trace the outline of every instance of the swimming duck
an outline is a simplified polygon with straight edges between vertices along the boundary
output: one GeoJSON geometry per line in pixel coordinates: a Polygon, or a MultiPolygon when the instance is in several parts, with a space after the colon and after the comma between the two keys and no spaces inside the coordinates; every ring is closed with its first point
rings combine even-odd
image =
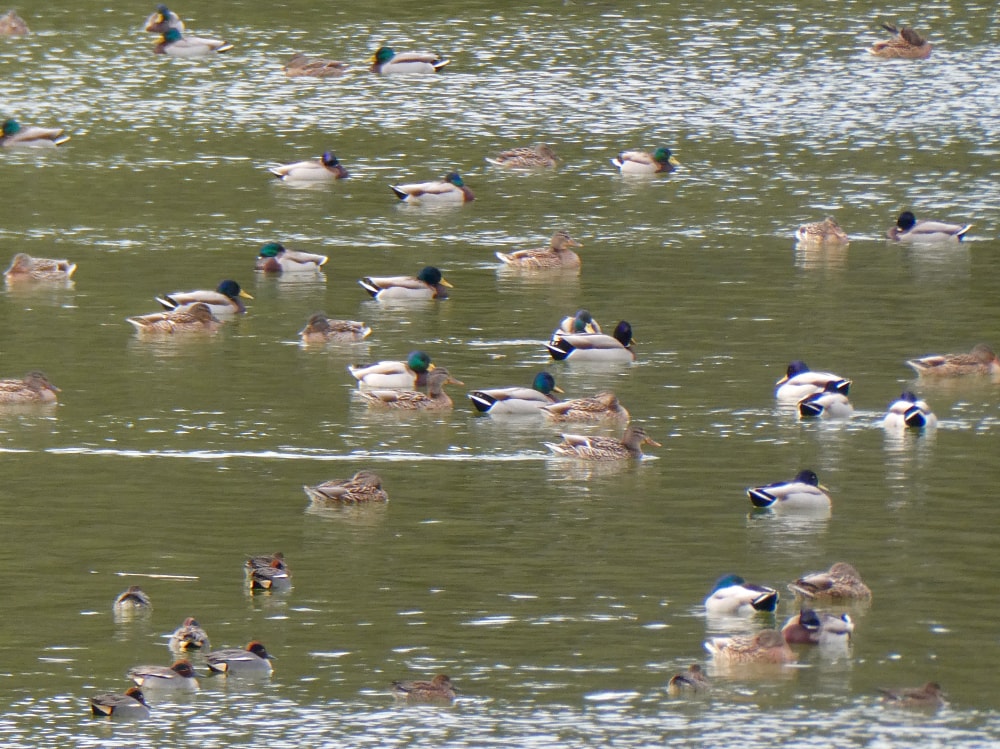
{"type": "Polygon", "coordinates": [[[854,629],[854,624],[850,616],[845,613],[839,616],[825,612],[818,612],[808,608],[802,608],[800,613],[790,618],[782,628],[781,633],[788,644],[803,644],[820,645],[824,647],[847,647],[854,629]]]}
{"type": "Polygon", "coordinates": [[[382,485],[380,476],[371,471],[361,470],[349,479],[338,479],[330,480],[314,486],[303,486],[304,491],[314,504],[324,505],[361,504],[375,502],[388,502],[388,496],[382,485]]]}
{"type": "Polygon", "coordinates": [[[580,309],[573,315],[565,317],[553,333],[553,338],[562,333],[602,333],[601,327],[588,310],[584,309],[580,309]]]}
{"type": "Polygon", "coordinates": [[[549,145],[540,144],[533,147],[521,147],[502,151],[494,157],[485,157],[488,163],[510,169],[525,169],[552,168],[557,165],[557,158],[555,152],[549,145]]]}
{"type": "Polygon", "coordinates": [[[890,240],[905,242],[932,242],[961,241],[971,228],[971,224],[962,225],[929,220],[916,220],[915,215],[909,211],[904,211],[899,216],[895,225],[887,231],[887,236],[890,240]]]}
{"type": "Polygon", "coordinates": [[[113,608],[117,611],[138,610],[151,610],[152,606],[151,599],[139,586],[133,585],[117,596],[113,604],[113,608]]]}
{"type": "Polygon", "coordinates": [[[115,693],[100,694],[90,698],[90,703],[93,715],[111,717],[123,717],[133,719],[137,719],[149,717],[149,709],[142,692],[138,687],[134,686],[126,690],[123,694],[115,693]]]}
{"type": "Polygon", "coordinates": [[[0,379],[0,404],[53,403],[57,401],[57,394],[61,390],[50,383],[45,375],[38,371],[31,371],[22,379],[0,379]]]}
{"type": "Polygon", "coordinates": [[[432,266],[426,266],[415,276],[373,277],[362,278],[358,282],[373,298],[379,301],[402,300],[447,299],[448,295],[447,288],[454,288],[448,281],[443,278],[440,270],[432,266]]]}
{"type": "Polygon", "coordinates": [[[568,359],[574,361],[630,362],[635,360],[634,343],[631,325],[626,321],[620,321],[611,336],[599,333],[569,334],[558,332],[554,334],[552,339],[545,345],[554,360],[560,361],[568,359]]]}
{"type": "Polygon", "coordinates": [[[907,365],[914,369],[919,376],[940,377],[946,377],[972,375],[988,375],[995,376],[1000,375],[1000,360],[995,352],[989,345],[981,343],[975,346],[968,354],[957,354],[934,355],[906,361],[907,365]]]}
{"type": "Polygon", "coordinates": [[[175,29],[180,32],[185,31],[185,26],[183,22],[177,14],[171,11],[165,5],[161,4],[156,6],[156,10],[147,18],[144,28],[146,32],[163,34],[170,29],[175,29]]]}
{"type": "Polygon", "coordinates": [[[853,406],[847,397],[838,388],[838,383],[830,381],[822,391],[811,395],[798,402],[798,411],[801,418],[816,418],[814,417],[841,419],[849,417],[853,412],[853,406]]]}
{"type": "Polygon", "coordinates": [[[268,170],[278,178],[290,182],[320,182],[346,178],[350,175],[333,152],[326,151],[318,159],[301,161],[269,168],[268,170]]]}
{"type": "Polygon", "coordinates": [[[248,558],[244,565],[248,587],[251,591],[258,590],[281,591],[288,590],[291,586],[289,569],[282,552],[277,552],[271,555],[255,555],[248,558]]]}
{"type": "Polygon", "coordinates": [[[554,422],[591,422],[606,419],[616,419],[628,422],[630,418],[629,412],[621,405],[617,397],[613,392],[608,391],[589,397],[567,400],[541,407],[541,414],[554,422]]]}
{"type": "Polygon", "coordinates": [[[577,241],[565,230],[559,230],[552,235],[549,247],[535,249],[519,250],[512,253],[495,252],[496,257],[506,265],[526,269],[573,268],[579,268],[581,264],[580,258],[571,248],[583,246],[577,241]]]}
{"type": "Polygon", "coordinates": [[[287,77],[326,77],[343,75],[347,71],[347,66],[344,62],[309,57],[301,53],[296,53],[284,64],[284,71],[287,77]]]}
{"type": "Polygon", "coordinates": [[[751,635],[736,635],[729,637],[712,638],[705,642],[704,646],[718,664],[783,664],[795,660],[795,655],[780,632],[775,629],[766,629],[751,635]]]}
{"type": "Polygon", "coordinates": [[[47,147],[58,146],[70,140],[70,136],[64,134],[63,128],[48,128],[32,126],[24,127],[15,120],[8,119],[3,122],[0,138],[0,147],[47,147]]]}
{"type": "Polygon", "coordinates": [[[672,154],[670,148],[660,147],[652,153],[637,151],[622,151],[617,158],[612,159],[611,163],[619,169],[622,174],[652,174],[661,172],[666,173],[672,172],[681,164],[672,154]]]}
{"type": "Polygon", "coordinates": [[[209,306],[204,301],[167,311],[151,313],[145,315],[129,317],[125,320],[134,326],[138,334],[146,336],[165,335],[182,335],[192,333],[215,333],[223,323],[212,312],[209,306]]]}
{"type": "Polygon", "coordinates": [[[627,425],[621,440],[607,437],[564,434],[562,443],[543,443],[559,456],[598,461],[618,460],[631,458],[638,459],[643,458],[642,445],[661,447],[660,443],[652,440],[640,426],[627,425]]]}
{"type": "Polygon", "coordinates": [[[186,691],[196,691],[200,688],[195,672],[190,662],[183,660],[178,660],[171,667],[151,666],[139,666],[129,669],[128,676],[134,683],[145,691],[167,690],[186,691]]]}
{"type": "Polygon", "coordinates": [[[932,428],[937,425],[937,418],[925,401],[918,399],[911,391],[904,391],[898,399],[890,405],[882,423],[886,429],[902,429],[907,427],[916,429],[925,428],[932,428]]]}
{"type": "Polygon", "coordinates": [[[210,670],[215,673],[222,673],[235,676],[248,675],[268,675],[274,670],[270,662],[273,657],[267,651],[263,644],[258,641],[252,641],[243,649],[222,649],[205,653],[205,660],[210,670]]]}
{"type": "Polygon", "coordinates": [[[359,388],[398,389],[413,390],[424,389],[427,385],[427,374],[435,368],[428,353],[421,351],[412,351],[406,361],[384,361],[361,366],[349,365],[348,370],[358,380],[359,388]]]}
{"type": "Polygon", "coordinates": [[[453,409],[453,402],[443,389],[445,384],[463,385],[464,383],[452,377],[447,370],[441,367],[436,367],[427,374],[427,393],[411,390],[385,389],[362,390],[360,394],[363,400],[370,406],[399,410],[439,411],[453,409]]]}
{"type": "Polygon", "coordinates": [[[190,304],[203,303],[208,306],[212,314],[218,317],[246,313],[246,308],[241,299],[254,299],[249,293],[241,289],[237,282],[228,279],[221,281],[215,291],[199,290],[188,292],[175,292],[155,299],[167,310],[173,310],[190,304]]]}
{"type": "Polygon", "coordinates": [[[824,221],[801,225],[796,232],[796,240],[801,243],[820,244],[849,244],[849,238],[836,221],[831,217],[827,217],[824,221]]]}
{"type": "Polygon", "coordinates": [[[685,672],[678,673],[671,677],[668,684],[668,693],[675,697],[687,692],[695,693],[709,690],[711,685],[700,664],[691,664],[685,672]]]}
{"type": "Polygon", "coordinates": [[[327,256],[288,249],[278,242],[267,242],[261,249],[255,263],[255,270],[265,272],[281,273],[286,272],[318,272],[328,260],[327,256]]]}
{"type": "Polygon", "coordinates": [[[928,682],[923,687],[898,689],[878,688],[885,702],[899,707],[933,709],[940,708],[946,704],[941,686],[935,682],[928,682]]]}
{"type": "Polygon", "coordinates": [[[397,699],[412,702],[430,703],[437,702],[452,702],[456,697],[456,692],[449,677],[443,674],[438,674],[429,681],[418,680],[414,681],[392,681],[392,688],[393,694],[397,699]]]}
{"type": "Polygon", "coordinates": [[[372,329],[359,321],[335,319],[328,318],[324,312],[318,312],[310,316],[306,325],[299,333],[303,343],[307,344],[337,342],[361,342],[371,334],[372,329]]]}
{"type": "Polygon", "coordinates": [[[205,631],[193,617],[187,617],[179,628],[172,635],[168,646],[173,650],[180,651],[203,649],[208,649],[210,644],[208,636],[205,631]]]}
{"type": "Polygon", "coordinates": [[[531,388],[521,387],[509,387],[472,391],[469,396],[478,411],[493,414],[535,414],[543,407],[558,402],[551,392],[562,393],[561,389],[556,386],[554,378],[549,372],[538,372],[533,380],[531,388]]]}
{"type": "Polygon", "coordinates": [[[728,574],[719,578],[704,603],[706,611],[709,615],[735,615],[744,616],[759,612],[775,612],[779,598],[778,591],[772,588],[748,583],[740,576],[733,574],[728,574]]]}
{"type": "Polygon", "coordinates": [[[187,58],[200,57],[216,53],[223,53],[233,49],[233,44],[217,39],[191,36],[186,37],[176,28],[168,28],[162,35],[161,41],[154,46],[154,53],[176,57],[187,58]]]}
{"type": "Polygon", "coordinates": [[[370,61],[372,63],[371,72],[385,74],[428,74],[438,72],[451,62],[443,58],[436,53],[410,52],[395,53],[393,49],[387,46],[382,46],[375,52],[370,61]]]}
{"type": "Polygon", "coordinates": [[[778,510],[813,510],[831,507],[831,501],[825,487],[820,484],[817,476],[812,470],[802,470],[793,480],[748,488],[746,493],[754,507],[778,510]]]}
{"type": "Polygon", "coordinates": [[[390,188],[400,200],[408,203],[435,204],[464,203],[473,201],[475,197],[471,190],[466,186],[461,176],[456,172],[450,172],[438,181],[397,185],[390,185],[390,188]]]}
{"type": "Polygon", "coordinates": [[[931,55],[932,45],[913,29],[906,27],[897,27],[891,24],[882,24],[883,28],[895,35],[892,39],[877,42],[870,48],[870,52],[874,55],[887,58],[926,59],[931,55]]]}
{"type": "Polygon", "coordinates": [[[785,376],[777,381],[776,398],[783,402],[798,402],[813,394],[823,392],[830,382],[834,382],[837,391],[845,395],[849,393],[853,381],[829,372],[811,371],[803,360],[794,360],[788,366],[785,376]]]}
{"type": "Polygon", "coordinates": [[[22,36],[30,33],[29,29],[25,21],[12,9],[0,17],[0,36],[22,36]]]}
{"type": "Polygon", "coordinates": [[[10,267],[5,272],[5,279],[9,282],[21,280],[46,281],[66,281],[70,279],[78,266],[64,259],[35,258],[25,253],[17,253],[12,260],[10,267]]]}
{"type": "Polygon", "coordinates": [[[870,600],[872,596],[871,590],[862,580],[860,575],[853,566],[845,562],[836,562],[827,571],[806,574],[788,586],[789,590],[804,598],[812,600],[851,600],[870,600]]]}

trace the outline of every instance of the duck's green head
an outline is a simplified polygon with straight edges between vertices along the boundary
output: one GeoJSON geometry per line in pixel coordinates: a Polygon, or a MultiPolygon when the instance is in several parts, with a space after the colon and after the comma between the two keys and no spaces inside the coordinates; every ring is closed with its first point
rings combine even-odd
{"type": "Polygon", "coordinates": [[[726,574],[719,578],[716,582],[711,592],[713,593],[720,590],[731,587],[745,585],[745,580],[741,576],[734,574],[726,574]]]}
{"type": "Polygon", "coordinates": [[[179,41],[183,38],[181,33],[179,29],[175,28],[168,28],[163,34],[163,41],[167,43],[171,43],[179,41]]]}
{"type": "Polygon", "coordinates": [[[911,211],[904,211],[899,216],[897,220],[897,227],[903,231],[908,231],[914,227],[916,223],[916,217],[911,211]]]}
{"type": "Polygon", "coordinates": [[[259,252],[259,256],[265,258],[272,258],[276,257],[281,253],[285,251],[285,248],[280,243],[274,242],[269,242],[264,245],[259,252]]]}
{"type": "Polygon", "coordinates": [[[594,319],[589,310],[581,309],[575,314],[572,325],[572,333],[590,333],[595,332],[595,328],[593,327],[594,319]]]}
{"type": "Polygon", "coordinates": [[[795,477],[794,482],[803,483],[814,486],[819,486],[819,480],[814,471],[807,469],[802,471],[795,477]]]}
{"type": "Polygon", "coordinates": [[[662,164],[668,164],[675,167],[679,166],[680,162],[673,156],[671,150],[665,147],[659,147],[654,151],[653,156],[654,160],[662,164]]]}
{"type": "Polygon", "coordinates": [[[240,285],[235,281],[227,279],[222,281],[215,291],[231,299],[235,299],[238,297],[249,299],[254,299],[249,293],[241,289],[240,285]]]}
{"type": "Polygon", "coordinates": [[[12,119],[8,119],[3,122],[2,128],[2,132],[4,136],[14,135],[20,131],[21,127],[18,122],[12,119]]]}
{"type": "Polygon", "coordinates": [[[464,187],[464,182],[461,176],[456,172],[452,172],[444,175],[444,181],[458,187],[464,187]]]}
{"type": "Polygon", "coordinates": [[[544,371],[539,373],[534,377],[532,388],[543,394],[547,395],[553,392],[562,393],[563,391],[556,386],[554,377],[549,373],[544,371]]]}
{"type": "Polygon", "coordinates": [[[421,281],[431,286],[436,286],[441,285],[452,289],[452,285],[444,279],[440,270],[432,266],[426,266],[417,274],[416,278],[421,281]]]}
{"type": "Polygon", "coordinates": [[[322,154],[321,160],[323,164],[328,167],[334,167],[339,165],[339,160],[333,152],[327,151],[322,154]]]}
{"type": "Polygon", "coordinates": [[[430,357],[426,352],[417,350],[410,353],[407,360],[407,365],[413,372],[420,373],[426,372],[434,368],[430,357]]]}
{"type": "Polygon", "coordinates": [[[626,321],[620,321],[613,332],[613,337],[627,348],[634,343],[631,325],[626,321]]]}
{"type": "Polygon", "coordinates": [[[156,6],[156,11],[162,16],[164,20],[168,19],[171,13],[167,6],[160,4],[156,6]]]}
{"type": "Polygon", "coordinates": [[[395,53],[393,49],[387,46],[382,46],[373,54],[372,62],[378,64],[384,64],[390,61],[395,55],[395,53]]]}

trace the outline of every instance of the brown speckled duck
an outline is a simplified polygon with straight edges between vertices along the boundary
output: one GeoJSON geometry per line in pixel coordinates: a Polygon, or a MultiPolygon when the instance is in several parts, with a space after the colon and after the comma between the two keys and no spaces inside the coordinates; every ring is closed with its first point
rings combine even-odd
{"type": "Polygon", "coordinates": [[[510,253],[495,252],[496,256],[504,265],[528,270],[562,268],[579,268],[581,264],[579,256],[571,248],[582,247],[581,243],[576,240],[565,230],[558,230],[552,235],[549,246],[544,248],[520,250],[510,253]]]}
{"type": "Polygon", "coordinates": [[[381,478],[373,471],[361,470],[349,479],[338,479],[330,480],[314,486],[303,486],[303,490],[313,503],[325,506],[349,504],[361,504],[375,502],[383,503],[388,501],[388,496],[382,485],[381,478]]]}
{"type": "Polygon", "coordinates": [[[31,371],[22,379],[0,379],[0,404],[55,403],[59,389],[52,384],[43,373],[36,371],[31,371]]]}
{"type": "Polygon", "coordinates": [[[438,674],[429,681],[422,680],[408,681],[392,681],[392,688],[393,694],[397,699],[409,702],[444,702],[449,703],[455,700],[456,692],[449,677],[443,674],[438,674]]]}
{"type": "Polygon", "coordinates": [[[23,280],[36,281],[66,281],[70,279],[78,266],[64,259],[35,258],[25,253],[17,253],[12,260],[11,264],[5,272],[5,281],[14,282],[23,280]]]}
{"type": "Polygon", "coordinates": [[[443,389],[445,384],[463,385],[464,383],[453,378],[445,367],[437,367],[427,373],[427,393],[411,390],[363,390],[358,392],[369,406],[378,408],[413,411],[434,411],[449,410],[453,408],[453,402],[443,389]]]}
{"type": "Polygon", "coordinates": [[[891,24],[882,24],[882,27],[894,35],[891,39],[877,42],[870,48],[870,52],[874,55],[885,58],[926,59],[931,55],[932,45],[913,29],[906,27],[897,27],[891,24]]]}

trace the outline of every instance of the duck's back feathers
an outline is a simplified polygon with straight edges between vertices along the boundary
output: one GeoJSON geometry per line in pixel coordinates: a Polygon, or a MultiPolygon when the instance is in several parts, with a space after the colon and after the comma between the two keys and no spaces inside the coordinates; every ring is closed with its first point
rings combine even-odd
{"type": "Polygon", "coordinates": [[[934,355],[906,361],[907,365],[914,369],[919,376],[938,377],[949,377],[971,375],[981,375],[1000,376],[1000,359],[988,344],[977,344],[970,353],[956,354],[934,355]]]}
{"type": "Polygon", "coordinates": [[[523,147],[506,150],[501,152],[495,157],[485,157],[488,163],[510,169],[528,169],[551,168],[557,166],[557,156],[550,146],[542,144],[532,147],[523,147]]]}
{"type": "Polygon", "coordinates": [[[591,422],[606,419],[615,419],[627,422],[630,417],[629,413],[620,403],[614,392],[606,391],[590,397],[568,400],[545,406],[541,409],[542,414],[547,418],[557,422],[591,422]]]}

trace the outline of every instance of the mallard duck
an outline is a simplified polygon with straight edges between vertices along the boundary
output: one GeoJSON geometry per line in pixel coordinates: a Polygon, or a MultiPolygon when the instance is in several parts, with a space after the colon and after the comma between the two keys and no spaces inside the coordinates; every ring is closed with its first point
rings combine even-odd
{"type": "Polygon", "coordinates": [[[747,488],[746,493],[754,507],[788,511],[801,510],[813,510],[831,507],[831,501],[826,488],[820,484],[817,475],[812,471],[807,469],[802,471],[792,480],[747,488]]]}
{"type": "Polygon", "coordinates": [[[21,36],[29,34],[30,31],[25,21],[12,9],[0,17],[0,36],[21,36]]]}
{"type": "Polygon", "coordinates": [[[549,145],[540,144],[533,147],[521,147],[502,151],[494,157],[486,157],[485,159],[488,163],[510,169],[527,169],[552,168],[557,165],[557,158],[555,152],[549,145]]]}
{"type": "Polygon", "coordinates": [[[904,242],[934,242],[961,241],[971,228],[971,224],[962,225],[929,220],[916,220],[915,215],[909,211],[904,211],[899,216],[895,225],[887,231],[887,236],[890,240],[904,242]]]}
{"type": "Polygon", "coordinates": [[[392,692],[397,699],[409,702],[419,702],[423,703],[432,702],[452,702],[456,697],[456,691],[449,677],[443,674],[438,674],[429,681],[420,680],[412,681],[392,681],[392,692]]]}
{"type": "Polygon", "coordinates": [[[206,652],[204,658],[211,672],[237,676],[246,675],[269,675],[273,670],[271,663],[272,656],[268,653],[264,645],[258,641],[252,641],[243,649],[232,648],[206,652]]]}
{"type": "Polygon", "coordinates": [[[616,362],[631,362],[636,358],[633,346],[632,329],[628,321],[620,321],[611,336],[599,333],[567,334],[557,332],[545,346],[553,358],[558,361],[569,360],[616,362]]]}
{"type": "Polygon", "coordinates": [[[169,646],[172,650],[179,651],[202,649],[208,649],[210,645],[208,636],[205,631],[193,617],[187,617],[179,628],[174,631],[169,642],[169,646]]]}
{"type": "Polygon", "coordinates": [[[916,429],[925,428],[934,428],[937,424],[937,418],[926,402],[917,398],[915,394],[909,391],[904,391],[899,398],[890,405],[882,423],[886,429],[902,429],[907,427],[916,429]]]}
{"type": "Polygon", "coordinates": [[[311,315],[303,329],[298,333],[304,344],[339,342],[361,342],[371,334],[372,329],[360,321],[333,319],[328,318],[325,313],[319,312],[311,315]]]}
{"type": "Polygon", "coordinates": [[[668,693],[675,697],[687,692],[695,693],[707,691],[711,688],[711,684],[704,672],[702,668],[699,664],[691,664],[686,671],[678,673],[671,677],[668,684],[668,693]]]}
{"type": "Polygon", "coordinates": [[[116,597],[113,604],[113,609],[117,611],[140,610],[152,610],[152,603],[149,597],[139,586],[133,585],[128,588],[116,597]]]}
{"type": "Polygon", "coordinates": [[[453,402],[443,389],[445,384],[463,385],[464,383],[452,377],[448,371],[441,367],[436,367],[427,374],[427,394],[415,390],[377,389],[360,391],[361,398],[370,406],[379,408],[412,411],[434,411],[449,410],[453,408],[453,402]]]}
{"type": "Polygon", "coordinates": [[[583,246],[577,241],[565,230],[558,230],[552,236],[549,247],[534,249],[520,250],[510,253],[495,252],[496,257],[506,265],[526,269],[573,268],[579,268],[581,263],[579,256],[571,248],[583,246]]]}
{"type": "Polygon", "coordinates": [[[820,645],[825,647],[834,646],[846,647],[850,640],[855,627],[851,617],[846,613],[839,616],[825,612],[817,612],[813,609],[803,608],[799,613],[787,620],[780,633],[789,644],[803,644],[820,645]]]}
{"type": "Polygon", "coordinates": [[[21,280],[42,281],[66,281],[70,279],[78,266],[64,259],[35,258],[25,253],[17,253],[12,260],[10,267],[5,272],[5,278],[9,283],[21,280]]]}
{"type": "Polygon", "coordinates": [[[795,660],[795,655],[779,631],[775,629],[766,629],[751,635],[737,635],[729,637],[712,638],[703,643],[706,649],[718,664],[730,665],[739,664],[783,664],[795,660]]]}
{"type": "Polygon", "coordinates": [[[329,261],[327,256],[288,249],[278,242],[267,242],[261,249],[255,263],[255,271],[278,273],[287,272],[317,272],[329,261]]]}
{"type": "Polygon", "coordinates": [[[589,397],[567,400],[541,407],[541,414],[554,422],[591,422],[606,419],[616,419],[628,422],[630,418],[629,412],[621,405],[617,397],[613,392],[608,391],[589,397]]]}
{"type": "Polygon", "coordinates": [[[521,387],[507,387],[473,391],[469,393],[469,397],[478,411],[493,414],[537,414],[542,407],[558,402],[556,398],[550,394],[563,392],[555,383],[554,377],[550,373],[542,371],[534,377],[531,388],[521,387]]]}
{"type": "Polygon", "coordinates": [[[347,66],[344,62],[309,57],[301,53],[296,53],[284,64],[284,71],[287,77],[326,77],[343,75],[347,71],[347,66]]]}
{"type": "Polygon", "coordinates": [[[254,299],[249,293],[241,289],[237,282],[228,279],[221,281],[215,291],[199,290],[188,292],[175,292],[155,299],[167,310],[175,310],[186,305],[192,305],[198,303],[203,303],[207,305],[213,315],[217,317],[245,313],[246,309],[241,299],[254,299]]]}
{"type": "Polygon", "coordinates": [[[244,564],[247,584],[251,591],[258,590],[281,591],[287,590],[291,587],[290,572],[282,552],[277,552],[271,555],[254,555],[249,557],[244,564]]]}
{"type": "Polygon", "coordinates": [[[122,694],[116,693],[105,693],[90,698],[90,703],[93,715],[111,717],[123,717],[131,719],[139,719],[149,717],[150,712],[142,691],[136,686],[132,686],[122,694]]]}
{"type": "Polygon", "coordinates": [[[728,574],[719,578],[704,603],[706,612],[711,615],[745,616],[758,612],[774,612],[779,599],[778,591],[772,588],[748,583],[739,575],[728,574]]]}
{"type": "Polygon", "coordinates": [[[233,48],[233,44],[222,40],[210,38],[190,36],[186,37],[176,28],[168,28],[162,35],[162,39],[154,46],[154,53],[163,54],[174,57],[189,58],[206,56],[211,54],[227,52],[233,48]]]}
{"type": "Polygon", "coordinates": [[[995,376],[1000,375],[1000,360],[995,352],[989,345],[981,343],[975,346],[969,353],[957,354],[934,355],[906,361],[907,365],[914,369],[919,376],[940,377],[947,377],[971,375],[986,375],[995,376]]]}
{"type": "Polygon", "coordinates": [[[457,172],[450,172],[438,181],[397,185],[390,185],[390,188],[401,201],[409,203],[432,204],[443,204],[471,202],[475,199],[474,195],[457,172]]]}
{"type": "Polygon", "coordinates": [[[428,353],[418,350],[410,353],[406,361],[383,361],[366,365],[349,365],[348,370],[358,380],[359,388],[396,389],[414,390],[427,388],[427,374],[435,368],[428,353]]]}
{"type": "Polygon", "coordinates": [[[543,443],[557,455],[587,460],[600,461],[618,460],[632,458],[640,460],[643,456],[641,445],[663,446],[649,437],[641,427],[628,424],[621,440],[607,437],[564,434],[562,443],[543,443]]]}
{"type": "Polygon", "coordinates": [[[824,221],[800,225],[796,232],[796,240],[801,243],[822,244],[849,244],[849,238],[836,221],[831,217],[827,217],[824,221]]]}
{"type": "Polygon", "coordinates": [[[179,660],[169,667],[155,666],[139,666],[129,669],[127,675],[137,686],[142,688],[145,692],[161,690],[187,691],[191,692],[199,690],[199,684],[193,667],[189,661],[179,660]]]}
{"type": "Polygon", "coordinates": [[[619,169],[622,174],[652,174],[662,172],[667,173],[672,172],[681,164],[672,154],[671,149],[664,147],[659,147],[652,153],[637,151],[622,151],[617,158],[612,159],[611,163],[619,169]]]}
{"type": "Polygon", "coordinates": [[[882,24],[883,28],[896,36],[888,40],[876,42],[870,49],[871,53],[877,56],[887,58],[926,59],[931,55],[932,45],[913,29],[906,27],[897,27],[891,24],[882,24]]]}
{"type": "Polygon", "coordinates": [[[879,688],[883,701],[897,707],[932,709],[940,708],[946,704],[945,696],[940,685],[935,682],[929,682],[918,688],[879,688]]]}
{"type": "Polygon", "coordinates": [[[830,382],[834,382],[837,391],[845,395],[849,393],[853,381],[829,372],[811,371],[806,363],[800,360],[794,360],[788,366],[785,376],[776,382],[777,387],[775,395],[778,400],[784,402],[798,402],[811,395],[823,392],[830,382]]]}
{"type": "Polygon", "coordinates": [[[24,127],[15,120],[7,118],[2,125],[2,135],[0,135],[0,147],[51,147],[60,145],[70,140],[70,136],[64,134],[63,128],[48,128],[32,126],[24,127]]]}
{"type": "Polygon", "coordinates": [[[860,575],[853,566],[845,562],[839,562],[832,565],[828,571],[806,574],[788,586],[789,590],[804,598],[812,600],[871,600],[872,592],[862,580],[860,575]]]}
{"type": "Polygon", "coordinates": [[[397,53],[391,48],[387,46],[382,46],[375,52],[370,60],[372,72],[383,74],[428,74],[438,72],[451,62],[435,53],[417,52],[407,52],[397,53]]]}
{"type": "Polygon", "coordinates": [[[268,170],[278,178],[290,182],[320,182],[346,178],[350,175],[340,162],[334,153],[326,151],[318,159],[301,161],[269,168],[268,170]]]}
{"type": "Polygon", "coordinates": [[[178,335],[206,333],[215,334],[223,323],[213,314],[209,305],[203,302],[198,302],[167,311],[151,313],[145,315],[129,317],[125,320],[134,326],[138,334],[145,336],[178,335]]]}
{"type": "Polygon", "coordinates": [[[57,395],[60,389],[50,383],[45,375],[38,371],[31,371],[22,379],[0,379],[0,404],[53,403],[57,401],[57,395]]]}
{"type": "Polygon", "coordinates": [[[426,266],[415,276],[373,277],[364,277],[357,282],[375,299],[379,301],[436,299],[448,299],[447,289],[454,287],[443,278],[440,270],[432,266],[426,266]]]}
{"type": "Polygon", "coordinates": [[[847,396],[840,392],[835,382],[828,382],[823,391],[810,395],[799,402],[797,407],[800,418],[823,418],[842,419],[850,417],[854,409],[847,396]]]}
{"type": "Polygon", "coordinates": [[[156,10],[148,17],[143,28],[146,32],[162,34],[171,29],[175,29],[180,32],[185,31],[185,26],[183,22],[177,14],[171,11],[165,5],[161,4],[156,6],[156,10]]]}
{"type": "Polygon", "coordinates": [[[324,505],[362,504],[376,502],[388,502],[388,496],[382,485],[381,478],[372,471],[363,470],[356,473],[349,479],[338,479],[330,480],[314,486],[303,486],[304,491],[314,504],[324,505]]]}
{"type": "Polygon", "coordinates": [[[588,310],[584,309],[580,309],[573,315],[565,317],[553,333],[553,338],[560,334],[581,333],[602,333],[601,327],[588,310]]]}

